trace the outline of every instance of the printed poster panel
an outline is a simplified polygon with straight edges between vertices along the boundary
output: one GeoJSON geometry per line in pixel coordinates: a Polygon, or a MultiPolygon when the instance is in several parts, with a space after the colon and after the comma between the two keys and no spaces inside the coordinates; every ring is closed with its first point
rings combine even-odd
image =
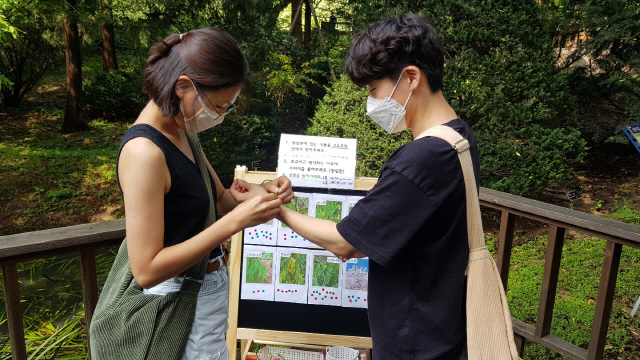
{"type": "Polygon", "coordinates": [[[309,269],[309,250],[298,248],[280,248],[279,246],[276,250],[276,268],[278,272],[276,279],[275,296],[275,301],[307,304],[308,275],[309,269]]]}
{"type": "Polygon", "coordinates": [[[308,304],[340,306],[342,301],[340,295],[341,273],[342,261],[329,251],[323,250],[311,250],[311,258],[313,262],[310,273],[310,282],[308,298],[308,304]]]}
{"type": "Polygon", "coordinates": [[[278,159],[278,176],[287,175],[294,186],[343,189],[355,189],[355,174],[357,139],[352,139],[285,134],[281,134],[278,159]]]}
{"type": "Polygon", "coordinates": [[[274,293],[276,272],[274,270],[275,254],[276,248],[263,246],[245,245],[243,252],[241,299],[274,301],[274,293]]]}
{"type": "Polygon", "coordinates": [[[368,258],[353,258],[344,263],[343,270],[342,304],[342,307],[367,308],[368,286],[369,262],[368,258]]]}
{"type": "MultiPolygon", "coordinates": [[[[279,246],[302,247],[307,247],[312,244],[308,240],[301,236],[291,229],[284,223],[280,222],[278,229],[277,244],[279,246]]],[[[313,194],[295,192],[296,197],[289,204],[283,205],[286,207],[299,213],[304,215],[313,216],[310,205],[312,204],[313,194]]]]}

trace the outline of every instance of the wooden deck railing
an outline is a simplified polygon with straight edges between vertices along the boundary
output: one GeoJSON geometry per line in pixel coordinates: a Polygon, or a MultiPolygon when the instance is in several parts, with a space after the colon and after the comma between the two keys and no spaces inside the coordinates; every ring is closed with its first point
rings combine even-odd
{"type": "MultiPolygon", "coordinates": [[[[480,192],[480,205],[502,211],[498,246],[497,263],[506,289],[516,217],[525,217],[550,225],[538,314],[535,327],[514,318],[514,330],[519,351],[522,355],[526,338],[571,359],[600,360],[603,356],[621,254],[623,245],[640,249],[640,227],[553,205],[488,189],[482,188],[480,192]],[[564,239],[566,228],[607,240],[589,347],[584,349],[551,335],[550,331],[564,239]]],[[[2,266],[10,341],[14,360],[26,360],[26,354],[18,278],[16,263],[70,253],[80,253],[86,320],[89,325],[98,297],[98,288],[96,274],[95,249],[118,245],[125,235],[124,220],[80,225],[0,237],[0,262],[2,266]]]]}

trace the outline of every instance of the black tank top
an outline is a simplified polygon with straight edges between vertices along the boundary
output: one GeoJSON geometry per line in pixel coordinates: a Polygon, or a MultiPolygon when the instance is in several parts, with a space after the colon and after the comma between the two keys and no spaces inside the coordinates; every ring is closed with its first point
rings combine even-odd
{"type": "MultiPolygon", "coordinates": [[[[198,166],[190,159],[162,133],[148,124],[138,124],[131,127],[123,136],[116,163],[117,184],[122,196],[123,194],[118,177],[118,166],[120,153],[124,145],[130,140],[136,137],[143,137],[152,141],[163,151],[171,178],[171,188],[164,198],[164,247],[168,247],[182,242],[194,236],[203,230],[209,209],[209,196],[198,166]]],[[[222,251],[220,245],[211,252],[210,257],[212,259],[221,255],[222,251]]],[[[215,182],[209,173],[215,203],[216,195],[215,182]]],[[[217,220],[218,216],[217,209],[214,202],[214,207],[217,220]]]]}

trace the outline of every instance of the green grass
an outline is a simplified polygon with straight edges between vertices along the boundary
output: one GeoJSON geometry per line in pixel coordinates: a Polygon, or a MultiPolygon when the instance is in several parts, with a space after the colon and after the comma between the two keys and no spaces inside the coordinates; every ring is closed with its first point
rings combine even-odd
{"type": "MultiPolygon", "coordinates": [[[[553,318],[551,328],[551,334],[583,348],[588,348],[597,298],[597,294],[606,241],[583,236],[566,240],[564,245],[553,318]]],[[[605,351],[605,359],[635,359],[640,353],[638,349],[640,318],[630,318],[630,311],[640,293],[640,250],[624,246],[605,351]]],[[[542,280],[547,237],[542,236],[532,239],[524,239],[521,245],[513,248],[507,295],[512,315],[520,320],[535,325],[542,280]]],[[[525,359],[541,360],[563,358],[539,345],[529,342],[525,348],[525,359]]],[[[496,239],[489,236],[489,246],[492,250],[496,239]]]]}

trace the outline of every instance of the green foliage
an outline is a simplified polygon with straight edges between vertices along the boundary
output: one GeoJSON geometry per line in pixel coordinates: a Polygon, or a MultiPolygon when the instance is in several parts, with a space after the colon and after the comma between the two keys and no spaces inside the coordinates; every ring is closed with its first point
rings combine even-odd
{"type": "MultiPolygon", "coordinates": [[[[439,28],[447,54],[445,69],[444,94],[459,115],[472,126],[479,140],[482,178],[488,180],[482,184],[516,194],[532,193],[554,182],[565,182],[570,179],[575,165],[581,162],[586,153],[586,144],[576,130],[567,126],[576,115],[575,98],[570,94],[566,75],[555,66],[552,50],[552,43],[539,8],[534,1],[516,2],[506,0],[489,2],[478,0],[469,1],[453,0],[431,3],[427,6],[416,2],[379,0],[356,5],[361,16],[358,20],[362,26],[383,16],[409,11],[423,13],[439,28]]],[[[395,149],[411,139],[408,133],[392,136],[387,135],[365,116],[366,93],[346,84],[346,79],[339,79],[317,108],[309,134],[358,138],[358,173],[365,176],[376,176],[383,164],[395,149]]]]}
{"type": "Polygon", "coordinates": [[[325,205],[318,205],[316,202],[316,210],[315,208],[316,213],[315,217],[321,219],[329,220],[337,223],[341,221],[342,215],[342,201],[333,201],[327,200],[325,205]]]}
{"type": "Polygon", "coordinates": [[[0,90],[2,102],[8,106],[17,107],[24,96],[36,86],[46,72],[62,62],[61,51],[61,27],[62,21],[60,17],[61,3],[42,1],[32,1],[26,2],[15,0],[0,1],[0,90]]]}
{"type": "MultiPolygon", "coordinates": [[[[640,1],[618,0],[602,1],[598,0],[563,0],[549,7],[558,17],[566,20],[557,26],[564,39],[574,39],[582,33],[585,39],[578,44],[578,49],[568,57],[565,66],[570,67],[572,71],[572,86],[581,89],[587,89],[590,95],[605,99],[617,109],[624,112],[636,122],[640,120],[640,79],[637,74],[640,69],[640,43],[637,38],[640,28],[640,1]]],[[[590,101],[585,99],[584,103],[588,105],[590,101]]]]}
{"type": "Polygon", "coordinates": [[[316,286],[331,287],[338,288],[339,273],[340,263],[331,263],[327,262],[327,256],[322,256],[316,255],[314,258],[312,284],[312,286],[316,286]]]}
{"type": "Polygon", "coordinates": [[[91,116],[102,117],[108,119],[124,119],[132,122],[148,101],[148,96],[142,92],[143,75],[135,71],[115,70],[111,70],[107,72],[100,72],[96,76],[84,79],[83,84],[85,109],[91,116]]]}
{"type": "MultiPolygon", "coordinates": [[[[309,198],[307,197],[300,197],[296,196],[293,201],[292,200],[289,204],[285,204],[284,206],[296,212],[304,215],[308,215],[309,202],[309,198]]],[[[281,227],[287,227],[287,225],[283,223],[281,223],[281,227]]]]}
{"type": "MultiPolygon", "coordinates": [[[[249,113],[244,115],[232,114],[226,116],[223,124],[199,134],[204,152],[223,182],[230,184],[233,179],[233,170],[237,164],[249,164],[254,160],[266,158],[267,151],[277,140],[277,125],[275,117],[264,114],[249,113]]],[[[260,104],[254,104],[252,108],[260,107],[260,104]]]]}
{"type": "Polygon", "coordinates": [[[285,284],[291,284],[304,285],[306,282],[306,266],[307,254],[291,253],[289,257],[282,257],[280,260],[280,270],[279,279],[280,283],[285,284]]]}
{"type": "Polygon", "coordinates": [[[615,201],[609,213],[604,215],[606,217],[627,223],[635,225],[640,225],[640,212],[633,207],[633,203],[629,200],[623,199],[615,201]]]}

